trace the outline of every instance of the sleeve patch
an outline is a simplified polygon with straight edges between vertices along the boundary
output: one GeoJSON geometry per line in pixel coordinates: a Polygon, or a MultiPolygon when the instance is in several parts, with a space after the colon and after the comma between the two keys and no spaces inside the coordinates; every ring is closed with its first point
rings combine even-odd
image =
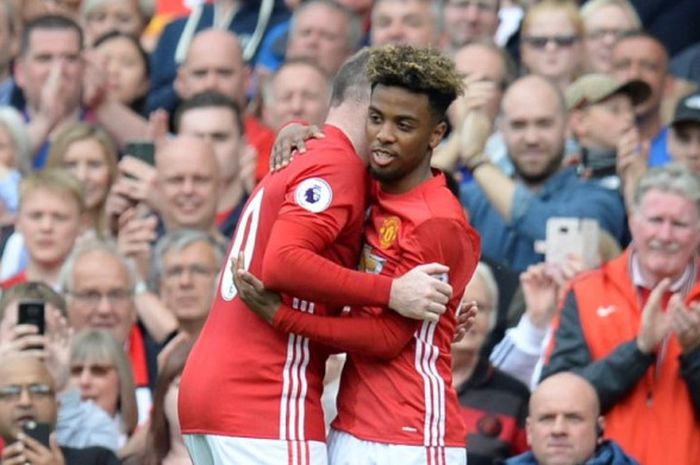
{"type": "Polygon", "coordinates": [[[301,207],[313,213],[319,213],[327,209],[330,205],[333,198],[333,192],[331,186],[324,180],[320,178],[310,178],[301,182],[297,187],[294,194],[296,203],[301,207]]]}

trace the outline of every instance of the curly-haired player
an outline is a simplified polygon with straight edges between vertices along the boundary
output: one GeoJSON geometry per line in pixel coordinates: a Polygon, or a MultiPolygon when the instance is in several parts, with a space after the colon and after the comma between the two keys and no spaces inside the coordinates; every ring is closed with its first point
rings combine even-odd
{"type": "MultiPolygon", "coordinates": [[[[375,265],[375,272],[391,275],[417,263],[439,262],[451,268],[446,278],[455,291],[445,314],[436,322],[419,322],[401,319],[397,325],[403,345],[397,356],[389,361],[351,354],[343,371],[338,401],[338,415],[329,438],[330,465],[387,464],[466,464],[465,431],[460,414],[458,400],[452,386],[450,349],[455,327],[455,315],[464,289],[478,262],[480,252],[478,236],[466,222],[461,205],[448,189],[443,175],[430,170],[431,155],[446,131],[445,110],[462,91],[462,81],[450,59],[435,50],[414,48],[407,46],[390,46],[371,51],[368,71],[372,92],[366,129],[370,150],[370,173],[377,180],[369,225],[365,230],[366,244],[363,251],[362,263],[375,265]]],[[[372,314],[371,310],[363,309],[364,314],[372,314]]]]}
{"type": "Polygon", "coordinates": [[[433,321],[409,320],[385,308],[353,308],[348,318],[323,316],[297,311],[273,301],[258,306],[266,297],[261,291],[263,284],[240,268],[236,285],[248,306],[271,322],[276,328],[349,353],[342,375],[337,401],[338,413],[328,440],[330,465],[466,464],[465,433],[457,397],[452,385],[450,348],[455,329],[456,313],[463,291],[479,259],[479,238],[467,224],[460,204],[447,188],[444,176],[430,169],[431,153],[446,131],[445,111],[461,90],[462,82],[450,60],[436,51],[402,46],[390,46],[371,51],[368,69],[372,92],[365,131],[370,147],[370,171],[375,179],[372,186],[371,214],[365,228],[365,239],[360,266],[364,271],[391,277],[419,264],[435,262],[447,265],[450,271],[441,277],[456,291],[446,306],[447,311],[433,321]]]}

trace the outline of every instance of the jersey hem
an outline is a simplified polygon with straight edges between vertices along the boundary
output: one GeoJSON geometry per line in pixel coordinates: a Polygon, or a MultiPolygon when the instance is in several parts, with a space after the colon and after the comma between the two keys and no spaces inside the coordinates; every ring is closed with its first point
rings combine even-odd
{"type": "Polygon", "coordinates": [[[283,439],[278,436],[252,435],[240,434],[233,434],[228,432],[200,429],[190,429],[184,430],[180,430],[182,435],[188,434],[211,435],[235,438],[261,439],[270,440],[285,441],[317,442],[325,444],[326,443],[326,439],[307,438],[302,440],[294,439],[283,439]]]}
{"type": "MultiPolygon", "coordinates": [[[[421,442],[409,442],[405,440],[396,440],[389,438],[385,435],[381,437],[373,437],[369,435],[359,434],[348,429],[331,425],[331,428],[337,431],[341,431],[353,436],[358,439],[366,441],[392,445],[414,446],[419,447],[437,447],[435,446],[428,446],[421,442]]],[[[462,442],[445,441],[445,445],[441,447],[462,447],[466,448],[466,432],[465,435],[465,440],[462,442]]]]}

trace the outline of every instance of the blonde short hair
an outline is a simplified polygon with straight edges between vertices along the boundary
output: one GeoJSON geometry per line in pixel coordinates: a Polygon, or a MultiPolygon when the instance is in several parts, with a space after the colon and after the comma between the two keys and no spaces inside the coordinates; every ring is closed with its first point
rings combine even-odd
{"type": "Polygon", "coordinates": [[[540,14],[552,11],[560,11],[564,12],[571,22],[578,36],[583,37],[584,31],[584,27],[582,18],[576,3],[570,0],[543,0],[528,8],[522,22],[521,33],[525,36],[533,20],[533,18],[540,14]]]}
{"type": "Polygon", "coordinates": [[[19,189],[19,210],[21,210],[24,202],[30,195],[37,191],[44,190],[57,194],[65,195],[75,201],[81,214],[85,209],[85,204],[82,185],[74,176],[62,170],[52,169],[45,169],[38,172],[34,172],[22,180],[19,189]]]}

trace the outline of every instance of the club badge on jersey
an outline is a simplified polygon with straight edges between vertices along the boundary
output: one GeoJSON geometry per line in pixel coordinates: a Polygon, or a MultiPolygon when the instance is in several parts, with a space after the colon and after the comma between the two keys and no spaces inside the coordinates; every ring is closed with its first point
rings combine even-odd
{"type": "Polygon", "coordinates": [[[386,250],[395,242],[398,237],[400,229],[401,223],[400,219],[395,216],[390,216],[385,219],[379,231],[379,245],[381,249],[386,250]]]}
{"type": "Polygon", "coordinates": [[[333,198],[333,192],[331,186],[324,180],[320,178],[310,178],[301,182],[297,187],[295,191],[295,202],[301,207],[313,213],[320,213],[327,209],[330,205],[333,198]]]}

